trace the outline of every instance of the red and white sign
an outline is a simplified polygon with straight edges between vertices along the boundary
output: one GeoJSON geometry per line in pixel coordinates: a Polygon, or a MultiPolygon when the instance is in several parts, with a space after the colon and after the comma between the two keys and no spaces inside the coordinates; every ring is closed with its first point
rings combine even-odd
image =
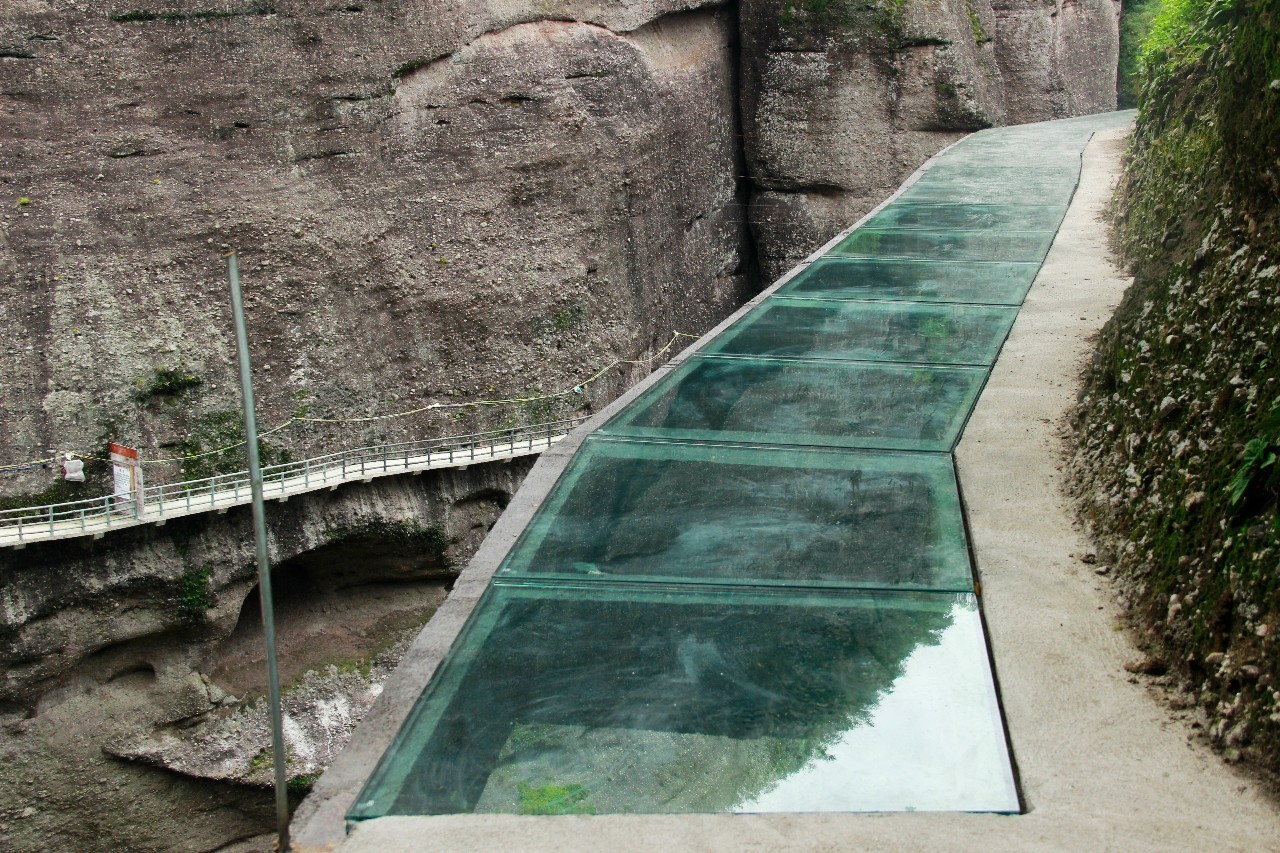
{"type": "Polygon", "coordinates": [[[113,494],[118,504],[131,500],[135,501],[140,513],[142,506],[142,473],[139,461],[139,455],[136,449],[112,442],[108,446],[109,457],[113,467],[113,494]]]}

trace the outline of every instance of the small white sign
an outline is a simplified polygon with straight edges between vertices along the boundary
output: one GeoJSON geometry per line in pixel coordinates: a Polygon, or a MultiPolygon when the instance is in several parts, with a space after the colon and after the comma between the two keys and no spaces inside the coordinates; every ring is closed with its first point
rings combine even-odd
{"type": "Polygon", "coordinates": [[[132,500],[137,506],[138,514],[142,515],[142,474],[136,449],[111,442],[108,447],[109,456],[113,469],[113,494],[117,507],[132,500]]]}

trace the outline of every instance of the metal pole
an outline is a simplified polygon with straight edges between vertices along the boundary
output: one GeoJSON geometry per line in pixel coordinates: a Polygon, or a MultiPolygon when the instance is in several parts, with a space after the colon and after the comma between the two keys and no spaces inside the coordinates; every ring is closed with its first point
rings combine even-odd
{"type": "Polygon", "coordinates": [[[275,797],[279,851],[289,851],[289,815],[286,758],[284,744],[272,590],[267,546],[262,474],[260,465],[251,369],[236,253],[232,251],[227,257],[232,307],[234,317],[244,412],[246,447],[249,467],[261,607],[268,672],[269,700],[271,715],[273,760],[275,773],[275,797]]]}

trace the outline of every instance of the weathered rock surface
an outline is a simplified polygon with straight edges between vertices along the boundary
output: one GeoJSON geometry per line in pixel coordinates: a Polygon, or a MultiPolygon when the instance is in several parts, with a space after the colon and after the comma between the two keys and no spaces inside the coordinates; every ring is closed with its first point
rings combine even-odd
{"type": "Polygon", "coordinates": [[[1116,71],[1118,59],[1120,1],[1111,0],[994,0],[996,58],[1004,81],[1008,122],[1015,124],[1112,110],[1116,104],[1116,71]]]}
{"type": "MultiPolygon", "coordinates": [[[[135,527],[102,540],[79,539],[32,545],[23,551],[0,551],[1,629],[0,660],[4,670],[0,701],[9,707],[34,707],[55,683],[88,684],[108,681],[122,671],[150,670],[157,678],[184,681],[192,671],[208,671],[210,650],[232,637],[246,610],[256,606],[256,576],[251,515],[245,506],[222,515],[208,514],[169,522],[165,527],[135,527]]],[[[337,606],[332,597],[351,599],[360,588],[448,579],[473,552],[527,472],[528,459],[381,480],[293,498],[287,504],[268,504],[269,552],[275,575],[305,575],[305,582],[277,581],[283,609],[292,597],[308,600],[315,610],[337,606]]],[[[299,624],[320,618],[317,612],[298,615],[299,624]]]]}
{"type": "MultiPolygon", "coordinates": [[[[52,543],[0,554],[0,588],[3,592],[0,656],[0,756],[8,756],[0,773],[0,823],[31,806],[40,812],[15,828],[18,847],[52,836],[115,849],[171,847],[191,833],[205,849],[269,826],[268,794],[240,790],[266,783],[272,764],[262,758],[266,728],[264,664],[250,513],[242,508],[113,534],[112,538],[52,543]],[[194,797],[212,802],[198,821],[174,823],[169,816],[194,797]],[[103,763],[106,753],[181,774],[181,783],[142,767],[123,771],[118,761],[103,763]],[[92,803],[92,820],[76,813],[74,802],[92,803]]],[[[458,565],[469,558],[528,469],[527,459],[376,481],[268,505],[281,670],[294,759],[288,774],[307,782],[343,744],[407,642],[441,602],[458,565]]]]}
{"type": "Polygon", "coordinates": [[[1108,0],[1052,5],[1039,2],[990,3],[986,0],[867,5],[845,2],[794,4],[784,0],[745,0],[743,7],[743,108],[747,161],[753,183],[752,225],[766,280],[779,275],[892,192],[920,163],[968,132],[995,125],[1043,120],[1114,109],[1119,6],[1108,0]]]}
{"type": "MultiPolygon", "coordinates": [[[[0,420],[8,436],[0,462],[22,462],[52,447],[93,453],[108,433],[155,456],[231,443],[214,428],[237,403],[221,253],[240,248],[263,421],[275,425],[307,406],[311,415],[341,418],[391,412],[438,401],[524,397],[572,388],[601,366],[663,345],[675,330],[702,332],[744,299],[751,283],[736,121],[735,16],[728,11],[678,13],[681,4],[608,5],[597,10],[469,6],[422,10],[416,4],[385,2],[315,8],[313,3],[226,7],[224,17],[189,9],[147,20],[119,2],[82,11],[27,4],[0,12],[0,43],[30,46],[33,59],[0,60],[5,139],[0,160],[7,199],[0,224],[0,324],[11,330],[0,388],[0,420]],[[199,382],[177,390],[155,382],[154,368],[186,371],[199,382]]],[[[398,436],[445,434],[562,414],[585,400],[575,397],[448,417],[439,413],[346,427],[289,429],[270,440],[300,453],[398,436]]],[[[612,396],[628,378],[613,374],[590,391],[612,396]]],[[[39,489],[46,473],[0,485],[0,489],[39,489]]],[[[177,473],[152,467],[152,480],[177,473]]]]}

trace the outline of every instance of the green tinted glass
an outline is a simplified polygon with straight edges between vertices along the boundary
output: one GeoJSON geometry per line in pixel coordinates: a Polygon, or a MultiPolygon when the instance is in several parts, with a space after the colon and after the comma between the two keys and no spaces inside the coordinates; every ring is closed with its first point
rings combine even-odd
{"type": "Polygon", "coordinates": [[[1018,806],[974,596],[900,593],[875,596],[751,594],[593,587],[554,590],[494,583],[465,633],[394,741],[348,817],[486,812],[529,814],[943,810],[1013,812],[1018,806]]]}
{"type": "Polygon", "coordinates": [[[916,229],[942,231],[949,230],[1005,229],[1025,231],[1055,231],[1065,213],[1065,206],[946,204],[918,204],[896,202],[887,206],[865,223],[863,228],[884,229],[916,229]]]}
{"type": "Polygon", "coordinates": [[[907,229],[882,230],[863,227],[853,232],[830,251],[831,255],[878,258],[899,258],[944,261],[997,261],[1038,262],[1043,259],[1055,235],[1054,231],[1010,231],[1004,230],[930,231],[907,229]]]}
{"type": "Polygon", "coordinates": [[[776,291],[779,296],[818,296],[873,300],[915,300],[935,302],[962,302],[1007,305],[1020,305],[1038,270],[1038,263],[943,262],[890,259],[852,259],[829,257],[815,261],[776,291]]]}
{"type": "Polygon", "coordinates": [[[604,434],[681,439],[726,440],[779,444],[941,451],[950,451],[985,378],[985,370],[961,367],[941,367],[798,360],[770,360],[708,356],[690,359],[602,428],[604,434]]]}
{"type": "Polygon", "coordinates": [[[503,574],[572,579],[674,581],[970,591],[972,584],[953,469],[947,454],[861,453],[659,442],[590,439],[586,442],[505,563],[503,574]]]}
{"type": "Polygon", "coordinates": [[[702,352],[753,356],[796,357],[947,364],[987,365],[993,361],[1016,316],[1017,308],[979,305],[945,305],[891,301],[869,302],[803,299],[769,299],[713,341],[702,352]]]}

